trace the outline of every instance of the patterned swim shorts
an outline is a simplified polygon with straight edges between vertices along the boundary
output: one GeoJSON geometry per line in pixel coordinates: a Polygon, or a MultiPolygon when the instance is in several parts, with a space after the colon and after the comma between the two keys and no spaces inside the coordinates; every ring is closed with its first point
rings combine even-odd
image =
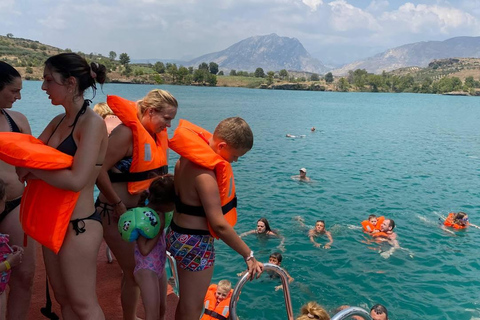
{"type": "Polygon", "coordinates": [[[178,233],[169,228],[166,238],[166,243],[167,249],[177,262],[177,265],[184,270],[195,271],[200,271],[205,270],[213,266],[215,261],[214,238],[210,235],[194,235],[178,233]]]}

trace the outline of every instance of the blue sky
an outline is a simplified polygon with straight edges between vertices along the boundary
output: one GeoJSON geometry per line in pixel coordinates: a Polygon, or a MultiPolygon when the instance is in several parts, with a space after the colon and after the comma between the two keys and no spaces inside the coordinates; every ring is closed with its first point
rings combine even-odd
{"type": "Polygon", "coordinates": [[[88,53],[93,52],[108,55],[109,51],[128,53],[132,59],[174,59],[187,60],[204,54],[222,50],[239,41],[252,36],[275,33],[281,36],[297,38],[312,55],[327,63],[345,63],[381,52],[386,49],[413,42],[446,39],[458,36],[480,36],[480,0],[435,1],[431,0],[412,1],[382,0],[217,0],[0,0],[0,35],[11,33],[15,36],[35,40],[54,46],[88,53]]]}

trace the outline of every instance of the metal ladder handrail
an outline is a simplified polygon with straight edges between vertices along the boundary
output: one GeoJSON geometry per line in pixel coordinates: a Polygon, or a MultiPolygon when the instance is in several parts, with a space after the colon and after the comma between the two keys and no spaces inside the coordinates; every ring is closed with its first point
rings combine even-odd
{"type": "MultiPolygon", "coordinates": [[[[287,274],[282,268],[274,264],[268,263],[264,263],[264,271],[274,271],[280,276],[282,284],[288,320],[294,320],[293,311],[291,300],[287,274]]],[[[230,319],[237,319],[236,309],[237,303],[239,296],[244,285],[248,280],[250,274],[248,272],[244,275],[243,275],[235,287],[232,295],[229,307],[230,313],[230,319]]]]}
{"type": "Polygon", "coordinates": [[[178,273],[176,265],[176,261],[172,256],[169,251],[166,251],[167,256],[168,264],[170,267],[170,268],[174,282],[175,288],[174,288],[177,295],[178,297],[179,295],[179,288],[178,273]]]}
{"type": "Polygon", "coordinates": [[[343,310],[334,315],[331,319],[332,320],[342,320],[352,316],[359,316],[366,320],[372,320],[371,316],[370,316],[369,312],[364,309],[357,307],[350,307],[348,308],[343,310]]]}

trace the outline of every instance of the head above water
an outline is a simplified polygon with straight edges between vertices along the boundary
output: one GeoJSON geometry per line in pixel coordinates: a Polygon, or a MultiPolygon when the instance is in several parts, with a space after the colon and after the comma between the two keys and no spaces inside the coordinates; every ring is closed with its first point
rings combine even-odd
{"type": "Polygon", "coordinates": [[[283,256],[278,252],[273,252],[269,257],[269,263],[271,263],[280,266],[281,263],[283,259],[283,256]]]}
{"type": "Polygon", "coordinates": [[[381,226],[381,231],[384,232],[393,232],[393,231],[395,227],[395,223],[393,219],[385,219],[381,226]]]}
{"type": "Polygon", "coordinates": [[[375,304],[370,310],[370,314],[373,320],[388,320],[388,312],[385,306],[384,306],[380,304],[375,304]]]}
{"type": "Polygon", "coordinates": [[[372,214],[368,216],[368,221],[374,225],[376,225],[377,221],[377,219],[376,215],[372,214]]]}
{"type": "Polygon", "coordinates": [[[256,229],[258,234],[262,234],[272,231],[269,224],[268,220],[265,218],[263,217],[257,220],[257,229],[256,229]]]}
{"type": "Polygon", "coordinates": [[[315,224],[315,231],[317,232],[321,232],[325,231],[325,221],[323,220],[317,220],[315,224]]]}
{"type": "Polygon", "coordinates": [[[331,318],[330,317],[324,308],[322,307],[317,303],[312,301],[302,306],[300,311],[301,315],[295,319],[298,320],[310,320],[314,319],[319,320],[328,320],[331,318]]]}

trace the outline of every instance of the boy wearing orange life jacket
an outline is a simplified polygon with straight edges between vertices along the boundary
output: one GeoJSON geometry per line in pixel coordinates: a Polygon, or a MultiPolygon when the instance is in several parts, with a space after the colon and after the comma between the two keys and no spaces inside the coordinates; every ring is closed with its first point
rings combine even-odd
{"type": "Polygon", "coordinates": [[[222,280],[217,284],[213,284],[209,286],[204,302],[205,309],[201,320],[211,320],[215,319],[224,320],[228,319],[229,315],[229,306],[231,298],[233,291],[231,287],[231,282],[227,280],[222,280]]]}
{"type": "Polygon", "coordinates": [[[444,222],[444,226],[451,227],[457,229],[464,229],[468,227],[468,226],[472,226],[476,228],[480,228],[479,227],[475,225],[470,223],[469,220],[468,214],[464,212],[459,212],[457,213],[451,212],[447,217],[444,222]]]}
{"type": "Polygon", "coordinates": [[[372,213],[371,215],[369,215],[367,220],[362,221],[362,223],[363,231],[367,233],[372,234],[379,232],[381,228],[381,225],[385,219],[386,218],[382,216],[378,217],[372,213]]]}

